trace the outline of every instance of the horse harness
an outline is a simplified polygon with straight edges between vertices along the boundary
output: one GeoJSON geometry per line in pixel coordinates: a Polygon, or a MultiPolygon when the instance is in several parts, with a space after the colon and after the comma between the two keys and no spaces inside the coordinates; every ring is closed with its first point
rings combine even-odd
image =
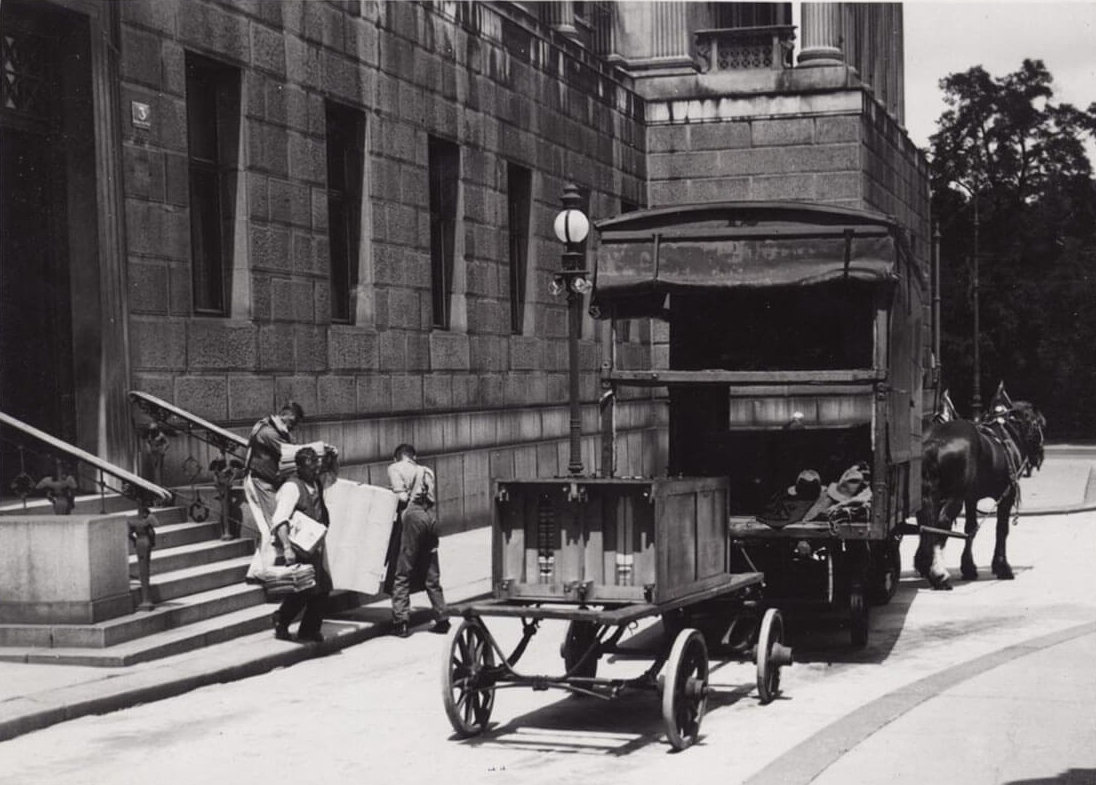
{"type": "Polygon", "coordinates": [[[1009,412],[978,424],[977,428],[979,433],[1000,447],[1005,457],[1009,475],[1009,486],[1014,492],[1013,524],[1018,523],[1021,494],[1019,478],[1029,465],[1029,458],[1020,446],[1020,436],[1007,419],[1009,412]]]}

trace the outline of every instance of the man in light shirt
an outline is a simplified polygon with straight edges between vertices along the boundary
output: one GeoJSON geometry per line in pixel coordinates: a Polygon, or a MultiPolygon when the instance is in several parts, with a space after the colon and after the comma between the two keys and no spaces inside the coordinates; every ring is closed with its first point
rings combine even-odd
{"type": "Polygon", "coordinates": [[[439,540],[437,530],[435,481],[434,473],[428,468],[417,463],[415,448],[409,444],[400,444],[394,452],[393,461],[387,470],[391,488],[400,499],[401,542],[392,589],[392,604],[395,635],[409,637],[411,579],[417,565],[425,562],[425,588],[436,619],[431,632],[446,633],[450,626],[445,614],[446,606],[440,580],[440,571],[437,549],[439,540]]]}

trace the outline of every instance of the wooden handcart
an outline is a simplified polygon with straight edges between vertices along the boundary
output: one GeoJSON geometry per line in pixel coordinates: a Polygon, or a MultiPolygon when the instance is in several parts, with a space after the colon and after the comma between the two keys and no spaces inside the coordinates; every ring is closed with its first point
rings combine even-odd
{"type": "Polygon", "coordinates": [[[608,700],[633,689],[659,692],[667,736],[677,750],[696,742],[709,695],[709,650],[716,647],[730,659],[754,661],[760,701],[768,704],[780,690],[780,669],[792,662],[791,650],[783,645],[783,622],[777,610],[763,611],[759,602],[763,576],[755,572],[729,574],[726,528],[726,481],[711,478],[637,479],[562,478],[554,479],[497,481],[493,539],[493,598],[451,606],[449,614],[463,619],[450,633],[442,670],[444,708],[459,737],[480,735],[488,726],[498,688],[558,689],[608,700]],[[522,674],[516,666],[544,620],[568,621],[562,652],[563,670],[558,675],[522,674]],[[598,662],[603,656],[623,652],[652,656],[652,666],[635,678],[605,678],[597,676],[598,662]],[[661,616],[664,629],[659,642],[642,650],[620,646],[639,621],[661,616]],[[522,623],[521,639],[510,653],[504,652],[486,624],[488,617],[518,618],[522,623]]]}

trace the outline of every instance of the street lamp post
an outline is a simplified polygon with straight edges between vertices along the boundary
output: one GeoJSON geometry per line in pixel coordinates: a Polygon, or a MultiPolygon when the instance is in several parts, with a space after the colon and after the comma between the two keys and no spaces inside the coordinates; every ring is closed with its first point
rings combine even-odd
{"type": "Polygon", "coordinates": [[[973,259],[971,276],[973,328],[973,378],[971,402],[972,420],[979,421],[982,413],[980,351],[979,265],[980,259],[979,236],[980,225],[979,212],[979,193],[959,180],[953,180],[955,184],[963,188],[970,196],[974,206],[973,225],[973,259]]]}
{"type": "Polygon", "coordinates": [[[974,253],[972,273],[973,351],[972,418],[976,421],[980,420],[982,412],[982,405],[980,375],[980,324],[979,269],[980,265],[979,250],[979,200],[978,195],[974,193],[974,213],[973,234],[974,253]]]}
{"type": "Polygon", "coordinates": [[[583,471],[581,452],[581,432],[582,428],[580,398],[579,353],[579,337],[581,326],[583,297],[591,288],[584,265],[585,255],[581,247],[588,235],[590,226],[588,218],[581,210],[582,199],[577,185],[569,184],[564,189],[562,200],[563,210],[555,217],[554,232],[565,249],[562,255],[562,268],[556,272],[549,291],[556,297],[566,291],[568,308],[569,408],[570,414],[569,432],[570,444],[570,456],[568,470],[571,475],[580,475],[583,471]]]}

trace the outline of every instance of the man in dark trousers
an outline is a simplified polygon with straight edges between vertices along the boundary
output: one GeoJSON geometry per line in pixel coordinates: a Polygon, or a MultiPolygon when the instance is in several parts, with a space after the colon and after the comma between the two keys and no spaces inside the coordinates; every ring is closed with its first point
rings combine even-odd
{"type": "Polygon", "coordinates": [[[290,640],[289,626],[303,610],[296,640],[303,642],[322,642],[322,614],[326,600],[332,588],[332,581],[323,564],[323,545],[310,555],[298,553],[290,541],[290,520],[295,512],[299,511],[326,526],[330,523],[323,497],[323,483],[321,477],[321,459],[312,447],[303,447],[295,454],[296,475],[286,480],[279,488],[276,495],[276,504],[271,523],[274,546],[278,555],[274,563],[281,562],[288,566],[299,561],[313,565],[316,576],[316,588],[288,596],[274,614],[275,638],[290,640]]]}
{"type": "Polygon", "coordinates": [[[437,530],[435,480],[434,473],[428,468],[417,463],[415,448],[409,444],[400,444],[394,452],[393,461],[387,469],[391,489],[399,496],[401,542],[392,589],[392,604],[395,634],[401,637],[409,637],[411,575],[420,563],[425,562],[425,588],[436,619],[430,632],[445,633],[451,628],[445,614],[446,606],[440,580],[440,571],[437,548],[439,540],[437,530]]]}

